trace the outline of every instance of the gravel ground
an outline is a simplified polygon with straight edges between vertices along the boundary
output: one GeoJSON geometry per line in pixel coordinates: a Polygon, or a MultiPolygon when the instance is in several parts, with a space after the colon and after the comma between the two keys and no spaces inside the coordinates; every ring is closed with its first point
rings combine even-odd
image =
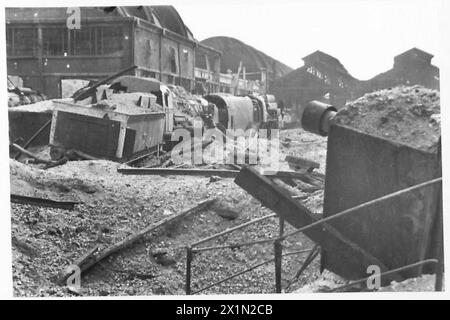
{"type": "MultiPolygon", "coordinates": [[[[108,161],[76,161],[43,171],[38,165],[28,165],[10,159],[10,172],[11,192],[16,194],[80,202],[73,211],[17,204],[11,204],[14,296],[70,296],[74,295],[93,296],[162,295],[184,294],[185,278],[185,246],[198,240],[259,217],[273,213],[235,184],[232,178],[173,176],[133,176],[116,173],[121,164],[108,161]],[[82,276],[80,291],[76,293],[54,283],[58,274],[74,261],[96,245],[104,248],[147,226],[191,207],[202,200],[218,198],[218,203],[211,208],[174,222],[149,234],[142,240],[99,263],[82,276]],[[225,218],[223,212],[236,217],[232,219],[225,218]]],[[[247,247],[204,252],[194,256],[192,275],[192,291],[197,290],[248,267],[273,258],[273,248],[271,243],[247,247]]],[[[297,129],[281,130],[281,161],[287,154],[300,156],[319,163],[318,172],[325,173],[326,139],[297,129]]],[[[206,290],[202,294],[274,293],[275,287],[273,263],[269,263],[243,275],[206,290]]],[[[345,284],[345,280],[328,271],[320,273],[319,259],[317,258],[287,292],[297,293],[320,292],[345,284]]],[[[279,231],[278,218],[272,218],[208,242],[204,246],[222,245],[276,237],[279,231]]],[[[427,275],[379,289],[383,291],[421,291],[432,290],[435,277],[427,275]]],[[[303,197],[302,203],[314,213],[322,213],[323,190],[307,193],[294,188],[289,189],[303,197]]],[[[283,258],[283,289],[296,273],[307,253],[283,258]]],[[[301,234],[284,242],[284,253],[312,248],[313,243],[301,234]]],[[[48,156],[48,149],[37,150],[42,157],[48,156]]],[[[282,161],[281,168],[286,170],[287,164],[282,161]]],[[[285,231],[293,229],[287,224],[285,231]]]]}
{"type": "MultiPolygon", "coordinates": [[[[121,175],[116,171],[120,164],[107,161],[88,161],[70,162],[62,166],[44,170],[35,165],[26,165],[11,159],[11,193],[50,198],[56,200],[74,200],[80,202],[73,211],[16,204],[11,205],[14,295],[19,296],[65,296],[73,294],[66,288],[54,284],[57,274],[95,245],[106,247],[147,226],[193,206],[202,200],[216,198],[220,200],[214,207],[180,220],[149,234],[140,242],[104,260],[83,275],[79,295],[145,295],[184,294],[185,276],[185,246],[198,240],[255,218],[272,213],[235,184],[231,178],[212,179],[204,177],[170,176],[135,176],[121,175]],[[218,215],[224,208],[237,214],[237,218],[231,220],[218,215]]],[[[207,252],[194,255],[192,289],[194,291],[234,273],[273,257],[273,248],[271,244],[207,252]]],[[[274,271],[273,262],[207,290],[203,294],[274,293],[274,271]]],[[[282,160],[286,154],[296,154],[320,163],[321,167],[318,171],[323,173],[325,168],[326,138],[315,136],[298,129],[281,131],[282,160]]],[[[274,237],[279,233],[278,219],[272,218],[209,242],[205,246],[220,245],[274,237]]],[[[296,273],[307,253],[288,257],[283,260],[283,285],[296,273]]],[[[308,194],[298,191],[299,195],[305,195],[304,204],[314,212],[320,213],[322,209],[323,190],[308,194]]],[[[299,287],[319,277],[319,266],[317,258],[290,290],[295,290],[299,287]]],[[[311,248],[314,244],[302,235],[284,242],[286,252],[311,248]]],[[[286,232],[292,229],[287,225],[286,232]]]]}

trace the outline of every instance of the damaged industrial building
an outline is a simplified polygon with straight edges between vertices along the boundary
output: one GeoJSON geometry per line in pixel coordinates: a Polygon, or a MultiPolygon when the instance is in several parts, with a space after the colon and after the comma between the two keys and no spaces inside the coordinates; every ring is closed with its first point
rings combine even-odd
{"type": "Polygon", "coordinates": [[[431,63],[433,55],[415,47],[394,57],[393,68],[363,82],[352,76],[338,59],[318,49],[303,58],[304,65],[296,70],[237,39],[218,35],[198,42],[174,6],[140,6],[136,7],[26,8],[6,8],[6,14],[12,247],[14,296],[95,296],[269,293],[415,291],[442,291],[444,286],[439,69],[431,63]],[[367,278],[377,271],[380,282],[374,287],[367,278]]]}

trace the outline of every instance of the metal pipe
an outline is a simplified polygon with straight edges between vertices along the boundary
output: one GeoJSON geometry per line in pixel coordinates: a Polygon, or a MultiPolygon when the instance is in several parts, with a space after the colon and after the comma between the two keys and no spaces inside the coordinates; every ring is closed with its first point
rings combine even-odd
{"type": "Polygon", "coordinates": [[[191,244],[192,247],[203,243],[211,240],[218,237],[229,233],[247,226],[260,221],[276,216],[276,214],[269,214],[271,215],[263,216],[263,217],[252,220],[237,226],[211,236],[205,238],[198,241],[193,244],[191,244]]]}
{"type": "Polygon", "coordinates": [[[186,282],[185,289],[186,295],[190,295],[191,293],[191,271],[193,256],[192,248],[190,247],[186,247],[186,282]]]}
{"type": "Polygon", "coordinates": [[[198,248],[194,248],[192,249],[194,253],[200,252],[214,250],[233,248],[231,249],[258,244],[266,243],[275,241],[278,238],[272,238],[270,239],[265,239],[252,241],[250,242],[238,243],[222,246],[214,246],[198,248]]]}
{"type": "Polygon", "coordinates": [[[281,293],[281,283],[282,257],[282,245],[280,240],[276,240],[274,243],[274,250],[275,270],[275,292],[277,293],[281,293]]]}
{"type": "MultiPolygon", "coordinates": [[[[42,127],[40,127],[33,135],[23,146],[24,149],[26,149],[37,137],[38,136],[51,124],[52,120],[53,119],[49,119],[42,127]]],[[[16,161],[19,157],[23,153],[19,151],[14,158],[16,161]]]]}
{"type": "MultiPolygon", "coordinates": [[[[266,260],[258,264],[248,268],[216,282],[192,293],[192,295],[199,293],[229,280],[236,277],[253,270],[261,266],[271,262],[275,260],[273,257],[272,259],[266,260]]],[[[285,254],[282,256],[287,256],[308,252],[312,250],[313,249],[305,249],[307,250],[303,250],[291,252],[285,254]]]]}
{"type": "Polygon", "coordinates": [[[314,260],[320,252],[320,247],[317,243],[306,258],[301,267],[296,274],[289,282],[285,289],[286,292],[291,286],[294,282],[296,280],[300,277],[300,276],[306,269],[314,260]]]}
{"type": "Polygon", "coordinates": [[[324,227],[327,228],[327,226],[325,223],[349,214],[359,210],[379,203],[393,198],[419,189],[430,186],[434,184],[442,182],[442,177],[434,179],[400,190],[370,201],[364,203],[337,213],[333,215],[316,221],[308,225],[298,229],[281,237],[282,239],[286,239],[286,238],[296,234],[307,230],[320,225],[325,224],[324,227]]]}

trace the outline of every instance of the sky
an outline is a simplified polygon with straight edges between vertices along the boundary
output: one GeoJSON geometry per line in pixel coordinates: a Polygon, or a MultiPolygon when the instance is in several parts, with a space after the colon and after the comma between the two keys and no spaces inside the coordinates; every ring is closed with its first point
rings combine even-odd
{"type": "Polygon", "coordinates": [[[295,1],[285,0],[269,1],[237,0],[181,1],[173,0],[173,4],[197,40],[215,36],[227,36],[236,38],[295,69],[303,65],[302,58],[316,50],[320,50],[338,58],[352,75],[361,80],[366,80],[392,67],[394,56],[415,46],[436,56],[431,61],[439,67],[439,43],[442,39],[439,33],[439,19],[443,18],[440,13],[441,1],[365,0],[315,0],[295,1]]]}

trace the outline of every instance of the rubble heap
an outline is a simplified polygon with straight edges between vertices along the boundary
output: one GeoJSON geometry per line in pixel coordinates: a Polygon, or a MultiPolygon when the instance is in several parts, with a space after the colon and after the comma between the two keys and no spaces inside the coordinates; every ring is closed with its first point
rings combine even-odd
{"type": "Polygon", "coordinates": [[[400,86],[367,94],[360,98],[348,104],[338,112],[334,120],[338,124],[349,126],[365,133],[370,134],[408,145],[414,148],[432,152],[436,150],[440,135],[440,96],[438,91],[425,88],[421,86],[414,86],[410,87],[400,86]]]}

